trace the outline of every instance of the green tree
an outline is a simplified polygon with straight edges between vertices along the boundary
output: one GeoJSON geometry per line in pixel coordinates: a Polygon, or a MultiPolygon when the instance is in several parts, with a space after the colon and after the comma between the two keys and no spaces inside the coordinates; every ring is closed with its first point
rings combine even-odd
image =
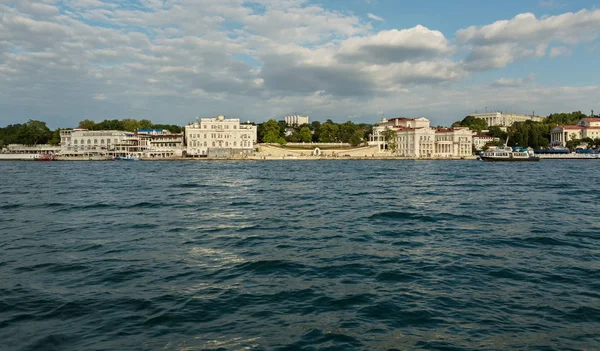
{"type": "Polygon", "coordinates": [[[392,153],[395,153],[398,147],[397,142],[397,132],[393,129],[386,127],[386,128],[383,132],[384,139],[386,142],[388,146],[388,150],[392,151],[392,153]]]}
{"type": "MultiPolygon", "coordinates": [[[[120,122],[123,129],[123,130],[131,132],[135,132],[136,130],[141,129],[141,125],[140,122],[135,119],[127,118],[126,119],[122,119],[120,122]]],[[[151,124],[152,123],[148,124],[151,125],[151,124]]]]}
{"type": "Polygon", "coordinates": [[[52,132],[50,130],[46,125],[46,123],[41,121],[35,120],[29,120],[26,124],[22,125],[18,133],[18,142],[22,144],[31,145],[44,144],[48,142],[52,136],[52,132]]]}
{"type": "Polygon", "coordinates": [[[353,122],[349,121],[339,125],[338,130],[338,138],[337,138],[340,142],[349,143],[351,139],[357,130],[358,128],[353,122]]]}
{"type": "Polygon", "coordinates": [[[55,146],[60,145],[61,141],[60,133],[61,129],[59,128],[52,133],[52,137],[51,138],[48,142],[48,144],[55,146]]]}
{"type": "Polygon", "coordinates": [[[487,135],[499,138],[505,141],[508,135],[507,132],[503,131],[499,126],[490,126],[488,129],[487,135]]]}
{"type": "Polygon", "coordinates": [[[19,131],[21,130],[22,124],[13,124],[8,126],[4,128],[0,128],[0,149],[10,144],[15,144],[20,143],[18,139],[19,131]]]}
{"type": "Polygon", "coordinates": [[[458,121],[452,124],[453,127],[467,127],[474,131],[480,133],[482,130],[487,129],[488,126],[486,121],[482,118],[478,118],[473,116],[466,116],[462,121],[458,121]]]}
{"type": "Polygon", "coordinates": [[[338,138],[338,126],[329,120],[328,121],[321,125],[319,136],[319,142],[328,143],[333,143],[338,141],[337,136],[338,138]]]}
{"type": "Polygon", "coordinates": [[[80,121],[78,125],[78,128],[86,129],[90,130],[94,130],[95,128],[96,123],[92,120],[87,119],[80,121]]]}
{"type": "Polygon", "coordinates": [[[546,118],[544,122],[551,125],[575,125],[579,120],[583,118],[589,117],[580,111],[575,111],[570,113],[555,113],[551,114],[546,118]]]}
{"type": "MultiPolygon", "coordinates": [[[[160,128],[154,128],[152,123],[151,121],[146,119],[143,119],[138,121],[140,130],[141,129],[162,129],[160,128]]],[[[169,129],[169,131],[172,132],[169,128],[161,128],[163,129],[169,129]]]]}
{"type": "Polygon", "coordinates": [[[272,119],[262,124],[261,130],[262,136],[261,138],[263,142],[268,143],[272,143],[285,144],[285,139],[280,136],[281,132],[280,128],[280,124],[276,121],[272,119]]]}
{"type": "Polygon", "coordinates": [[[303,126],[298,133],[298,138],[300,142],[310,143],[312,139],[312,135],[310,130],[308,126],[303,126]]]}
{"type": "Polygon", "coordinates": [[[123,123],[119,120],[115,119],[113,120],[105,120],[95,125],[93,130],[125,130],[123,123]]]}
{"type": "Polygon", "coordinates": [[[350,137],[349,142],[352,146],[356,146],[360,145],[363,141],[364,139],[364,135],[363,131],[359,130],[355,130],[354,134],[350,137]]]}
{"type": "Polygon", "coordinates": [[[574,152],[577,147],[582,143],[582,140],[578,139],[571,139],[565,143],[565,146],[571,151],[569,152],[574,152]]]}
{"type": "Polygon", "coordinates": [[[319,121],[313,121],[311,124],[311,130],[313,131],[312,136],[312,140],[313,142],[317,142],[320,140],[320,136],[321,124],[319,121]]]}

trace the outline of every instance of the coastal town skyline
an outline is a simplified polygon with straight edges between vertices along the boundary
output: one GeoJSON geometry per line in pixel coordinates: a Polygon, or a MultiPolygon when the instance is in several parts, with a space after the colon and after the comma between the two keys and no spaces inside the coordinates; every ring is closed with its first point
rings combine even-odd
{"type": "Polygon", "coordinates": [[[396,117],[399,110],[406,117],[428,117],[435,124],[448,125],[472,113],[496,110],[543,116],[556,112],[580,110],[587,113],[594,108],[600,93],[600,73],[595,67],[600,29],[600,11],[593,1],[508,1],[500,4],[466,1],[451,2],[431,1],[425,4],[404,4],[388,1],[331,1],[324,4],[300,0],[222,1],[211,0],[199,1],[21,1],[9,0],[0,6],[0,124],[5,125],[36,119],[46,121],[51,128],[74,126],[82,119],[99,120],[117,118],[149,119],[158,123],[185,125],[202,110],[202,117],[224,114],[259,123],[297,111],[321,121],[375,123],[381,116],[396,117]]]}

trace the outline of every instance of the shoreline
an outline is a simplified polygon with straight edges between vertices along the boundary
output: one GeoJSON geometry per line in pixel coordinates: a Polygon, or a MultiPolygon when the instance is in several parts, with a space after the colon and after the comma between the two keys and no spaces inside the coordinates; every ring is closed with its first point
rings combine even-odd
{"type": "MultiPolygon", "coordinates": [[[[473,161],[477,160],[477,156],[450,157],[430,158],[400,157],[402,156],[328,156],[283,156],[253,155],[255,156],[219,158],[195,157],[148,158],[142,158],[138,161],[163,162],[183,161],[188,162],[235,161],[473,161]]],[[[134,161],[116,161],[113,159],[102,157],[64,157],[58,156],[53,160],[41,160],[25,156],[21,157],[2,158],[0,154],[0,162],[5,161],[22,161],[29,162],[33,161],[44,162],[70,162],[105,162],[109,161],[120,162],[136,162],[134,161]]],[[[599,158],[585,157],[541,157],[540,161],[547,160],[599,160],[599,158]]]]}

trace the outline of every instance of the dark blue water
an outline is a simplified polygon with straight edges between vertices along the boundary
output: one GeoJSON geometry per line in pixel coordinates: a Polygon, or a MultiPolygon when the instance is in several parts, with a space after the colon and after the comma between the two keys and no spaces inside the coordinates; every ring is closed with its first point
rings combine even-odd
{"type": "Polygon", "coordinates": [[[491,164],[472,161],[448,162],[370,161],[277,161],[269,162],[110,162],[0,163],[0,350],[524,350],[600,350],[600,161],[546,161],[528,164],[491,164]]]}

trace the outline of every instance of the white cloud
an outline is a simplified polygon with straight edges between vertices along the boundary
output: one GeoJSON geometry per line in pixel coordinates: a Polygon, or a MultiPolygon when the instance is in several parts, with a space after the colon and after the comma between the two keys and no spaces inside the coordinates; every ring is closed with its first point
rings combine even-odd
{"type": "Polygon", "coordinates": [[[552,43],[560,43],[564,45],[574,45],[584,42],[590,42],[598,38],[600,34],[600,10],[584,10],[574,13],[567,13],[555,16],[544,17],[539,20],[534,14],[528,13],[520,14],[509,20],[502,20],[480,27],[473,26],[457,31],[456,35],[457,43],[472,47],[470,53],[466,59],[466,67],[472,70],[483,70],[493,68],[501,68],[519,59],[534,57],[542,57],[546,55],[547,47],[552,43]]]}
{"type": "Polygon", "coordinates": [[[492,85],[492,86],[497,87],[508,87],[512,88],[517,87],[521,87],[527,84],[532,83],[535,79],[535,74],[530,74],[529,76],[520,78],[507,78],[503,77],[495,81],[492,85]]]}
{"type": "Polygon", "coordinates": [[[456,41],[447,38],[442,32],[422,26],[374,31],[366,16],[332,10],[305,0],[188,0],[166,1],[142,0],[130,7],[117,0],[94,0],[30,1],[10,0],[9,5],[0,5],[0,112],[3,122],[21,122],[27,116],[47,117],[53,126],[69,126],[86,117],[99,120],[127,115],[169,123],[184,123],[199,115],[234,114],[259,121],[294,111],[306,112],[318,118],[370,117],[382,114],[425,115],[442,124],[461,118],[482,103],[516,109],[538,104],[552,110],[561,102],[565,107],[597,100],[598,88],[533,88],[533,78],[500,78],[493,86],[510,88],[471,87],[465,78],[473,71],[500,68],[521,59],[568,55],[574,44],[595,37],[595,11],[585,11],[551,20],[517,16],[503,24],[468,28],[458,33],[456,41]],[[552,93],[562,93],[560,99],[553,99],[552,93]]]}
{"type": "Polygon", "coordinates": [[[385,20],[381,17],[371,13],[368,13],[367,17],[374,20],[379,21],[383,21],[385,20]]]}
{"type": "Polygon", "coordinates": [[[412,28],[403,30],[390,30],[382,31],[373,36],[355,37],[349,38],[341,43],[338,52],[338,56],[344,60],[349,61],[358,61],[379,63],[400,62],[417,59],[424,59],[433,58],[450,53],[452,50],[449,46],[448,42],[441,32],[429,29],[420,25],[418,25],[412,28]]]}
{"type": "Polygon", "coordinates": [[[572,50],[567,47],[563,46],[559,46],[557,47],[552,47],[550,51],[549,56],[553,58],[555,57],[565,55],[563,56],[568,56],[572,54],[572,50]]]}

